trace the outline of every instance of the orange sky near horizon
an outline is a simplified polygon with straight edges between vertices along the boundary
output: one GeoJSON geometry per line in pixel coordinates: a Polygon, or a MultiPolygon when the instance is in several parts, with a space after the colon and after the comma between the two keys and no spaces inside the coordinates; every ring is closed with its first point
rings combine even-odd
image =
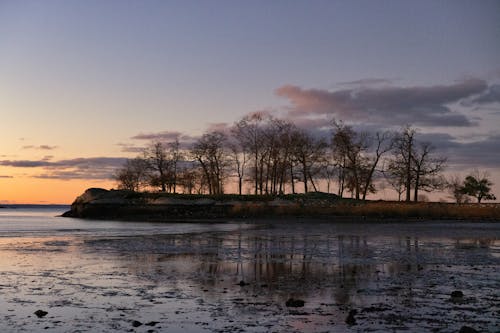
{"type": "Polygon", "coordinates": [[[74,180],[59,180],[31,178],[26,177],[24,178],[0,178],[0,204],[71,204],[75,198],[84,192],[87,188],[94,187],[99,187],[109,189],[115,186],[114,181],[100,180],[88,180],[84,179],[74,180]]]}

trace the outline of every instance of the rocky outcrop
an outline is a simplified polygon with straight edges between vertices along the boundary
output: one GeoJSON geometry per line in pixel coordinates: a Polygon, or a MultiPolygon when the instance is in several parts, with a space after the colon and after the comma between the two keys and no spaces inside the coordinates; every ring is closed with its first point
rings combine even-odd
{"type": "MultiPolygon", "coordinates": [[[[206,219],[244,217],[259,217],[289,215],[293,215],[297,208],[304,207],[304,196],[287,198],[282,198],[267,196],[254,197],[250,196],[222,195],[218,196],[196,195],[178,195],[162,193],[140,193],[123,190],[107,190],[99,188],[89,188],[71,204],[71,210],[63,214],[64,217],[72,217],[98,219],[160,221],[194,219],[206,219]]],[[[335,199],[334,195],[326,195],[318,197],[318,194],[308,194],[307,202],[315,202],[319,200],[325,200],[325,196],[335,199]]]]}
{"type": "Polygon", "coordinates": [[[149,221],[185,218],[200,218],[223,217],[230,206],[218,203],[214,200],[204,198],[191,200],[179,198],[156,196],[152,194],[134,192],[122,190],[106,190],[98,188],[90,188],[77,198],[71,205],[71,210],[63,214],[64,217],[71,217],[101,219],[147,220],[149,221]]]}

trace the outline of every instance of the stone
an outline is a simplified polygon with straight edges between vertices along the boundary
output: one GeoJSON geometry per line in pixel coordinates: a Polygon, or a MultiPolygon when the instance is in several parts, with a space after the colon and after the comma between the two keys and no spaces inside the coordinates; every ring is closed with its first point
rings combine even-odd
{"type": "Polygon", "coordinates": [[[357,314],[357,310],[353,309],[354,310],[350,310],[348,315],[345,321],[348,325],[356,325],[356,321],[355,316],[357,314]]]}
{"type": "Polygon", "coordinates": [[[49,313],[46,311],[42,310],[38,310],[33,313],[39,318],[42,318],[46,316],[49,313]]]}
{"type": "Polygon", "coordinates": [[[478,331],[473,328],[466,326],[462,326],[460,330],[459,329],[459,333],[479,333],[479,331],[478,331]]]}
{"type": "Polygon", "coordinates": [[[450,296],[451,296],[451,301],[455,303],[462,303],[464,300],[464,295],[462,291],[456,290],[457,291],[453,291],[450,296]]]}
{"type": "Polygon", "coordinates": [[[132,326],[135,327],[143,326],[141,325],[143,324],[139,321],[135,320],[132,322],[132,326]]]}
{"type": "Polygon", "coordinates": [[[288,307],[303,307],[305,305],[305,301],[298,299],[291,298],[287,300],[285,304],[288,307]]]}

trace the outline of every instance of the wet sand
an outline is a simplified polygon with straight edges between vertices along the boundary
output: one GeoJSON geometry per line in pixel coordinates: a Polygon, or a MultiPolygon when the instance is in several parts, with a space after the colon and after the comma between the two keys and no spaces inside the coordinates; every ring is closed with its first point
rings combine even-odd
{"type": "Polygon", "coordinates": [[[94,233],[59,235],[0,237],[0,331],[23,332],[264,332],[456,332],[465,324],[481,332],[495,332],[499,331],[500,300],[500,225],[491,223],[458,223],[442,222],[385,224],[309,223],[304,221],[300,223],[235,223],[226,228],[204,226],[203,231],[162,233],[160,229],[143,229],[132,236],[94,233]],[[286,307],[289,298],[304,300],[304,307],[286,307]],[[346,324],[346,319],[350,310],[356,310],[355,325],[346,324]],[[452,291],[463,291],[463,297],[451,298],[452,291]],[[42,309],[48,313],[39,319],[34,313],[42,309]]]}

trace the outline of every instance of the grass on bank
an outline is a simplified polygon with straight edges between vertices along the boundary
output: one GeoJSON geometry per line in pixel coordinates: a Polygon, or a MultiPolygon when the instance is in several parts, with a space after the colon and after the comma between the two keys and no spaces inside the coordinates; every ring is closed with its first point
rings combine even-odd
{"type": "Polygon", "coordinates": [[[318,205],[312,204],[306,205],[296,204],[285,206],[279,206],[271,207],[257,203],[236,205],[232,209],[230,215],[235,216],[301,216],[326,217],[330,216],[351,217],[361,217],[387,219],[400,218],[423,219],[449,219],[500,220],[500,206],[495,204],[479,205],[460,205],[448,203],[412,203],[390,202],[350,202],[341,200],[333,205],[318,205]]]}
{"type": "Polygon", "coordinates": [[[364,201],[341,198],[334,194],[315,192],[305,194],[269,195],[248,195],[226,194],[215,195],[197,194],[175,194],[151,192],[141,193],[130,192],[126,197],[130,199],[143,199],[174,198],[187,200],[212,199],[219,203],[228,203],[232,204],[227,213],[230,217],[262,217],[285,216],[324,217],[332,216],[378,218],[386,219],[399,218],[424,219],[449,219],[500,220],[500,204],[493,203],[485,204],[459,204],[453,203],[419,202],[371,201],[364,201]]]}

